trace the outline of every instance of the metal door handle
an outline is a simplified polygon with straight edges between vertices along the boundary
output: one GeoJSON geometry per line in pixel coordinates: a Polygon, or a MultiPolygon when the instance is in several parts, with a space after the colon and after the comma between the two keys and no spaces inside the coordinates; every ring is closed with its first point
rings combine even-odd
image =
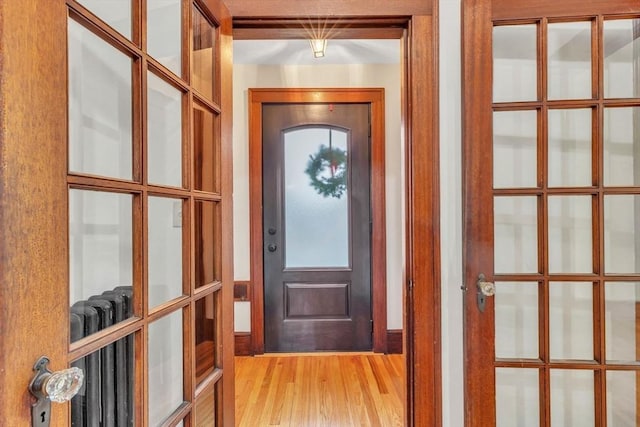
{"type": "Polygon", "coordinates": [[[41,356],[33,367],[35,374],[29,386],[29,390],[34,397],[38,400],[32,404],[32,427],[48,427],[50,423],[51,409],[51,401],[61,403],[71,400],[78,392],[83,385],[84,377],[84,373],[80,368],[74,367],[54,372],[48,369],[49,358],[41,356]]]}
{"type": "Polygon", "coordinates": [[[275,252],[277,249],[277,245],[273,244],[269,244],[267,247],[268,251],[271,252],[275,252]]]}
{"type": "Polygon", "coordinates": [[[485,275],[481,272],[478,277],[477,284],[477,301],[478,307],[481,312],[484,312],[486,303],[486,297],[495,295],[495,283],[487,281],[485,275]]]}

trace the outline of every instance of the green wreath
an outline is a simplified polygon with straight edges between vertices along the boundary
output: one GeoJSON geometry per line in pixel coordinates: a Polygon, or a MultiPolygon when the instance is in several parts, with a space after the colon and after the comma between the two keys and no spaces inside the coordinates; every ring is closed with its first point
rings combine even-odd
{"type": "Polygon", "coordinates": [[[321,145],[318,151],[315,155],[310,155],[305,172],[309,176],[311,185],[321,195],[325,198],[329,196],[340,199],[347,189],[346,175],[347,169],[347,155],[345,151],[339,148],[334,148],[321,145]]]}

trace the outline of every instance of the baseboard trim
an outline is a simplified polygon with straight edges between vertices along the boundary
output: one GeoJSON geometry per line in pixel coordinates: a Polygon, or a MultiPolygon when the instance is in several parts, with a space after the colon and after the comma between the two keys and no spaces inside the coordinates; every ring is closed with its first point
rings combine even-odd
{"type": "MultiPolygon", "coordinates": [[[[250,356],[254,355],[251,346],[251,332],[240,332],[235,334],[235,356],[250,356]]],[[[387,330],[387,354],[403,354],[403,330],[387,330]]]]}
{"type": "Polygon", "coordinates": [[[235,333],[235,356],[251,356],[254,354],[251,350],[251,332],[246,332],[244,333],[235,333]]]}
{"type": "Polygon", "coordinates": [[[403,330],[399,329],[397,330],[387,330],[387,354],[403,354],[403,330]]]}

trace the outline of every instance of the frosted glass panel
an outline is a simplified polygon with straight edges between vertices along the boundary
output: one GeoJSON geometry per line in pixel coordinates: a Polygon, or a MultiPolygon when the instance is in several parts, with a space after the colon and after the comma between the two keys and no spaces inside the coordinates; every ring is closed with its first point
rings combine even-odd
{"type": "Polygon", "coordinates": [[[148,71],[148,122],[147,126],[148,178],[148,183],[178,187],[182,186],[182,93],[152,73],[148,71]]]}
{"type": "Polygon", "coordinates": [[[496,427],[539,427],[539,417],[540,413],[539,404],[539,375],[537,369],[503,368],[496,368],[496,427]]]}
{"type": "Polygon", "coordinates": [[[194,209],[195,249],[195,287],[198,288],[221,280],[220,263],[220,213],[218,203],[207,201],[196,201],[194,209]]]}
{"type": "Polygon", "coordinates": [[[93,296],[99,295],[106,291],[110,291],[119,286],[131,286],[133,282],[133,237],[132,226],[133,220],[132,195],[126,194],[70,189],[69,194],[69,220],[70,298],[71,304],[86,300],[93,296]]]}
{"type": "Polygon", "coordinates": [[[194,151],[193,155],[194,181],[193,185],[194,189],[209,192],[220,192],[220,145],[219,122],[219,115],[203,105],[199,103],[194,103],[193,114],[193,147],[194,151]]]}
{"type": "Polygon", "coordinates": [[[80,3],[113,28],[127,38],[131,39],[132,17],[132,11],[131,0],[79,0],[80,3]]]}
{"type": "Polygon", "coordinates": [[[349,223],[348,134],[342,131],[325,128],[305,128],[284,133],[284,139],[285,235],[285,266],[289,268],[312,267],[346,267],[350,266],[349,247],[349,223]]]}
{"type": "Polygon", "coordinates": [[[494,188],[512,188],[537,187],[537,110],[530,111],[516,111],[494,112],[493,117],[493,167],[494,188]]]}
{"type": "Polygon", "coordinates": [[[179,310],[154,322],[149,325],[148,347],[148,362],[149,426],[158,426],[181,405],[183,401],[183,352],[182,311],[179,310]]]}
{"type": "Polygon", "coordinates": [[[548,117],[548,150],[549,162],[548,169],[549,173],[548,182],[549,187],[565,187],[592,186],[592,109],[574,109],[572,110],[549,110],[548,117]]]}
{"type": "Polygon", "coordinates": [[[514,26],[498,26],[493,28],[493,92],[494,102],[523,101],[533,101],[537,99],[537,54],[536,35],[537,29],[536,25],[518,25],[514,26]]]}
{"type": "Polygon", "coordinates": [[[182,285],[183,277],[182,262],[183,258],[182,249],[182,200],[156,197],[149,197],[148,202],[148,283],[149,288],[148,299],[149,309],[182,295],[182,285]]]}
{"type": "Polygon", "coordinates": [[[630,371],[608,371],[606,376],[607,386],[606,384],[607,414],[607,427],[637,427],[638,399],[638,393],[637,386],[640,380],[639,372],[630,371]]]}
{"type": "Polygon", "coordinates": [[[640,79],[637,72],[638,61],[640,61],[640,19],[631,19],[627,20],[608,20],[604,22],[604,92],[606,98],[619,98],[640,97],[640,79]]]}
{"type": "Polygon", "coordinates": [[[623,108],[607,108],[604,112],[604,183],[608,186],[635,186],[640,185],[640,107],[627,107],[623,108]]]}
{"type": "Polygon", "coordinates": [[[570,22],[548,24],[548,99],[586,99],[592,97],[591,56],[591,22],[570,22]]]}
{"type": "Polygon", "coordinates": [[[539,358],[538,343],[538,282],[496,282],[495,307],[495,358],[530,358],[535,359],[539,358]]]}
{"type": "Polygon", "coordinates": [[[550,334],[550,353],[551,359],[593,360],[594,356],[593,337],[593,282],[549,282],[550,334]]]}
{"type": "Polygon", "coordinates": [[[147,6],[147,50],[149,54],[177,75],[181,75],[181,48],[182,44],[181,31],[182,30],[181,21],[182,16],[181,9],[181,0],[154,0],[146,2],[147,6]]]}
{"type": "Polygon", "coordinates": [[[216,385],[214,384],[209,386],[199,394],[195,407],[195,427],[212,427],[216,426],[216,406],[216,385]]]}
{"type": "Polygon", "coordinates": [[[591,427],[595,427],[594,386],[594,376],[593,371],[585,370],[561,370],[553,369],[550,374],[551,380],[551,427],[566,427],[570,426],[591,427]]]}
{"type": "Polygon", "coordinates": [[[494,260],[496,273],[538,273],[538,237],[537,214],[537,197],[494,197],[494,260]]]}
{"type": "Polygon", "coordinates": [[[635,195],[605,195],[604,199],[605,255],[605,273],[640,273],[640,235],[639,228],[640,196],[635,195]]]}
{"type": "Polygon", "coordinates": [[[640,360],[640,353],[637,340],[638,326],[638,305],[640,301],[640,282],[607,282],[605,286],[605,323],[606,355],[607,361],[623,361],[628,362],[640,360]]]}
{"type": "Polygon", "coordinates": [[[592,246],[592,198],[588,196],[549,196],[548,201],[549,231],[549,272],[554,273],[593,273],[592,246]]]}
{"type": "Polygon", "coordinates": [[[214,64],[216,41],[216,32],[211,24],[200,11],[197,7],[192,6],[192,40],[191,63],[191,83],[194,88],[209,99],[213,99],[215,87],[214,86],[215,74],[214,64]]]}
{"type": "Polygon", "coordinates": [[[132,180],[132,60],[76,22],[69,18],[68,24],[69,124],[69,171],[129,180],[132,180]]]}
{"type": "Polygon", "coordinates": [[[220,296],[220,292],[208,295],[196,301],[195,312],[196,358],[196,383],[199,384],[211,374],[218,363],[218,359],[216,353],[216,330],[210,325],[215,325],[217,321],[216,316],[217,307],[216,300],[220,296]]]}

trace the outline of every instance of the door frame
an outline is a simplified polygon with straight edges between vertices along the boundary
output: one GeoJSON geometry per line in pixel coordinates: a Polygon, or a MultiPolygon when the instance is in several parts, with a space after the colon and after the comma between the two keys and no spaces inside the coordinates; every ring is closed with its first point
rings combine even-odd
{"type": "Polygon", "coordinates": [[[370,199],[372,216],[371,251],[371,304],[373,324],[373,352],[387,352],[386,251],[385,193],[385,124],[384,113],[385,105],[384,88],[272,88],[249,88],[249,164],[250,246],[250,278],[252,289],[251,314],[251,346],[253,354],[263,354],[265,349],[264,336],[264,319],[263,202],[263,161],[262,114],[263,104],[281,103],[285,104],[300,103],[367,103],[371,105],[370,121],[371,131],[370,139],[371,143],[370,164],[371,176],[370,199]]]}
{"type": "Polygon", "coordinates": [[[401,87],[402,107],[401,116],[405,153],[405,226],[406,234],[403,300],[404,322],[403,347],[406,363],[406,380],[405,422],[407,426],[422,426],[437,427],[442,425],[441,332],[440,181],[439,148],[439,63],[438,0],[408,0],[401,2],[389,2],[385,0],[326,2],[310,0],[264,2],[260,0],[225,0],[233,17],[233,39],[308,39],[309,26],[322,25],[331,29],[333,38],[377,39],[392,38],[401,40],[401,87]]]}

